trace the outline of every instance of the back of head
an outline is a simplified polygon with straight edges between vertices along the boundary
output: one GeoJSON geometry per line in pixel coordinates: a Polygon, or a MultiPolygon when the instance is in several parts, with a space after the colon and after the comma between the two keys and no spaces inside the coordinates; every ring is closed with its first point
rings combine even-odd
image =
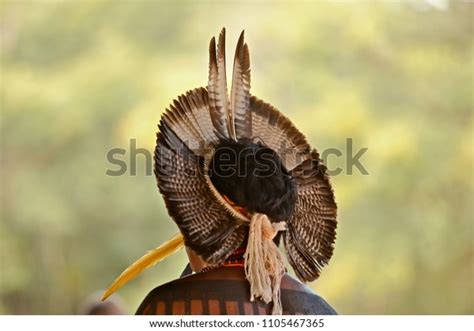
{"type": "Polygon", "coordinates": [[[228,198],[236,205],[243,208],[248,212],[265,214],[274,222],[284,221],[290,218],[293,212],[297,196],[297,190],[295,181],[284,166],[280,158],[275,151],[259,142],[254,142],[246,137],[237,141],[225,140],[218,145],[209,165],[209,175],[213,184],[220,193],[228,198]]]}

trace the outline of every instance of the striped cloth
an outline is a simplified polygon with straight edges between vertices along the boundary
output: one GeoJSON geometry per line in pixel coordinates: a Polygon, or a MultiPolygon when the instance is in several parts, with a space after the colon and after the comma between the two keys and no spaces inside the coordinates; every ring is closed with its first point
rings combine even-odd
{"type": "MultiPolygon", "coordinates": [[[[271,314],[272,304],[265,304],[262,300],[249,301],[249,284],[245,278],[243,267],[222,267],[217,269],[195,274],[178,279],[158,287],[150,292],[137,310],[136,314],[155,315],[264,315],[271,314]]],[[[282,279],[281,298],[284,315],[331,315],[338,313],[325,301],[300,282],[286,274],[282,279]]]]}

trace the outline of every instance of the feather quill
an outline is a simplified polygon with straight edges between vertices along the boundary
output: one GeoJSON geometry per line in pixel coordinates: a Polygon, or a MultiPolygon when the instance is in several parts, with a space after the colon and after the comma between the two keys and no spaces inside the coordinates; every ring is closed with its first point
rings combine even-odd
{"type": "Polygon", "coordinates": [[[252,136],[251,112],[249,108],[250,100],[250,67],[249,50],[247,45],[244,41],[244,31],[242,31],[237,44],[234,60],[232,84],[230,99],[231,103],[230,127],[232,128],[235,138],[248,137],[252,136]]]}
{"type": "Polygon", "coordinates": [[[144,270],[155,265],[156,264],[176,252],[184,246],[184,239],[181,233],[180,232],[158,247],[148,252],[136,261],[126,269],[122,273],[103,294],[102,300],[106,300],[111,295],[128,282],[136,277],[144,270]]]}
{"type": "Polygon", "coordinates": [[[209,48],[209,80],[208,84],[209,102],[209,109],[212,122],[216,131],[216,135],[220,138],[230,138],[232,133],[229,126],[230,107],[227,90],[225,52],[225,28],[223,28],[219,36],[219,38],[216,53],[216,44],[214,36],[211,40],[209,48]]]}

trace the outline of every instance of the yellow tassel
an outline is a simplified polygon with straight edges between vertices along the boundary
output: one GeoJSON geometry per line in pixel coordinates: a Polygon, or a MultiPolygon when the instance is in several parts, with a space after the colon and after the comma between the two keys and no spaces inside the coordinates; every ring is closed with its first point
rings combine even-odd
{"type": "Polygon", "coordinates": [[[144,270],[152,266],[178,251],[180,249],[184,246],[184,239],[181,233],[179,233],[155,249],[148,252],[122,272],[122,273],[103,294],[102,301],[106,300],[111,295],[128,282],[136,277],[144,270]]]}

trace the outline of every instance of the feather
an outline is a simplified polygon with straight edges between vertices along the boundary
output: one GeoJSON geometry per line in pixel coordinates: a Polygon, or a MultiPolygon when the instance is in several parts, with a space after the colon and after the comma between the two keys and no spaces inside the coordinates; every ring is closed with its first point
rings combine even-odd
{"type": "Polygon", "coordinates": [[[208,83],[209,103],[209,109],[212,122],[216,131],[216,135],[220,138],[230,138],[229,123],[228,119],[229,115],[229,103],[227,90],[225,54],[225,28],[223,28],[219,36],[219,40],[216,53],[216,45],[214,36],[211,40],[209,48],[209,54],[210,58],[209,67],[209,79],[208,83]]]}
{"type": "Polygon", "coordinates": [[[149,251],[143,256],[127,268],[112,284],[105,292],[101,300],[106,300],[111,295],[128,282],[136,277],[144,270],[152,266],[173,254],[183,247],[184,243],[184,239],[181,233],[179,233],[172,237],[172,238],[153,250],[149,251]]]}
{"type": "Polygon", "coordinates": [[[203,157],[197,155],[187,148],[185,143],[181,141],[177,134],[163,119],[159,125],[159,132],[157,136],[157,145],[155,151],[155,173],[157,177],[159,189],[163,196],[169,215],[174,219],[185,239],[186,246],[192,249],[206,261],[210,263],[220,263],[242,243],[244,236],[235,234],[237,225],[237,221],[220,201],[216,199],[206,179],[204,167],[205,162],[203,157]]]}
{"type": "Polygon", "coordinates": [[[286,169],[290,171],[306,160],[311,158],[310,153],[310,147],[302,133],[295,127],[291,121],[271,105],[251,95],[249,107],[252,113],[252,135],[260,140],[266,145],[278,153],[286,169]]]}
{"type": "Polygon", "coordinates": [[[234,61],[232,84],[230,100],[231,102],[231,107],[230,126],[233,131],[233,136],[237,138],[246,137],[252,137],[252,132],[251,113],[249,109],[250,97],[249,91],[250,89],[250,65],[249,50],[247,44],[244,43],[244,31],[242,31],[237,44],[234,61]]]}
{"type": "Polygon", "coordinates": [[[298,196],[293,216],[288,221],[288,230],[285,234],[285,245],[290,264],[295,271],[299,279],[303,281],[312,281],[318,277],[323,267],[327,265],[333,254],[337,223],[337,207],[326,169],[315,149],[310,153],[311,159],[304,161],[294,169],[291,173],[298,183],[298,196]]]}
{"type": "Polygon", "coordinates": [[[202,156],[206,153],[203,142],[210,143],[217,143],[218,139],[214,132],[214,127],[209,113],[208,104],[208,94],[205,88],[198,88],[189,91],[175,99],[162,116],[162,120],[179,138],[183,142],[195,153],[202,156]]]}

